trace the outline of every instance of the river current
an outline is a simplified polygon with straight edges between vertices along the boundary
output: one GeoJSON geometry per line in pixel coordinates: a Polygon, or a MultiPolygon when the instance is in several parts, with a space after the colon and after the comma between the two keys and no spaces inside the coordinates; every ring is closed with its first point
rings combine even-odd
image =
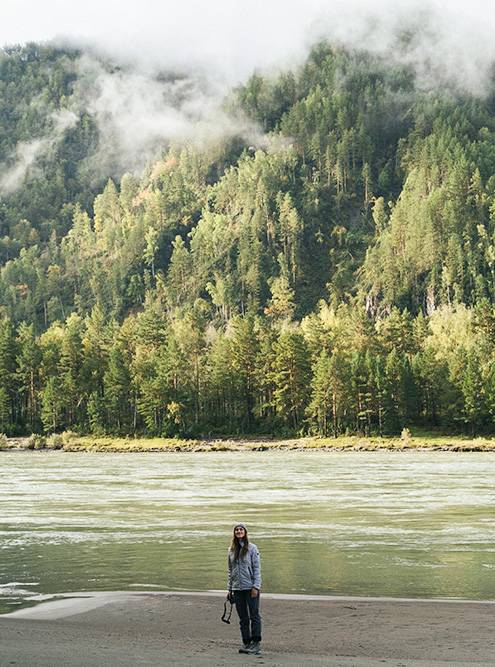
{"type": "Polygon", "coordinates": [[[276,593],[475,599],[495,599],[495,454],[431,452],[272,452],[234,452],[142,454],[102,454],[50,452],[1,452],[0,462],[0,613],[36,602],[39,596],[76,591],[130,590],[199,590],[226,589],[226,551],[234,522],[243,521],[262,554],[263,590],[276,593]]]}

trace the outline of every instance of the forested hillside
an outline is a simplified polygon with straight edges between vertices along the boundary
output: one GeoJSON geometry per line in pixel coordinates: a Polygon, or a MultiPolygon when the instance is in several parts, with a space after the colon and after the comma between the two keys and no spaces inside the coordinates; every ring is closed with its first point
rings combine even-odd
{"type": "Polygon", "coordinates": [[[99,128],[89,112],[75,114],[69,103],[78,75],[74,62],[81,54],[33,45],[7,50],[0,55],[0,156],[5,175],[29,144],[52,131],[58,136],[17,185],[4,175],[0,203],[0,430],[10,434],[72,429],[91,433],[195,434],[218,433],[395,433],[406,427],[440,428],[447,431],[492,432],[495,426],[495,88],[479,99],[457,90],[420,91],[411,68],[393,67],[371,55],[318,44],[302,67],[271,78],[257,74],[225,100],[226,110],[256,122],[265,136],[261,149],[238,136],[201,147],[191,144],[171,145],[141,175],[108,173],[103,183],[92,175],[91,162],[99,143],[99,128]]]}

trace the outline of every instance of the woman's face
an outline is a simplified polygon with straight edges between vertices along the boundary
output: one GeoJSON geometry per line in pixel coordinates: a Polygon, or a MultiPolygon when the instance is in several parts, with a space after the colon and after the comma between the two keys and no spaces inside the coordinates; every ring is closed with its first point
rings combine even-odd
{"type": "Polygon", "coordinates": [[[234,534],[238,539],[242,539],[244,538],[246,533],[245,528],[244,528],[240,526],[236,526],[234,529],[234,534]]]}

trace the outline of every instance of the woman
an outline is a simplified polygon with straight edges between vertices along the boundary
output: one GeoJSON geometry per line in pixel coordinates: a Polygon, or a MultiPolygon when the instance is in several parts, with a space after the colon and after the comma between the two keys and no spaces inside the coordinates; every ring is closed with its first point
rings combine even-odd
{"type": "Polygon", "coordinates": [[[240,627],[243,645],[239,650],[239,653],[260,654],[261,630],[261,618],[259,612],[261,581],[261,575],[260,554],[255,544],[249,542],[246,525],[238,522],[233,529],[233,537],[228,552],[228,584],[229,594],[233,594],[236,608],[240,621],[240,627]]]}

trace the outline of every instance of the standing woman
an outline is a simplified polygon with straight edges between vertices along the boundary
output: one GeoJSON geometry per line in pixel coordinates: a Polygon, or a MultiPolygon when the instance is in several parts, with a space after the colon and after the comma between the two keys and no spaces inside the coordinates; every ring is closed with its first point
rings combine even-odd
{"type": "Polygon", "coordinates": [[[259,612],[261,581],[261,575],[260,554],[255,544],[249,542],[246,525],[238,522],[233,529],[233,537],[228,552],[228,585],[229,593],[233,593],[236,608],[240,621],[240,627],[243,645],[239,650],[240,653],[259,654],[261,638],[261,618],[259,612]]]}

